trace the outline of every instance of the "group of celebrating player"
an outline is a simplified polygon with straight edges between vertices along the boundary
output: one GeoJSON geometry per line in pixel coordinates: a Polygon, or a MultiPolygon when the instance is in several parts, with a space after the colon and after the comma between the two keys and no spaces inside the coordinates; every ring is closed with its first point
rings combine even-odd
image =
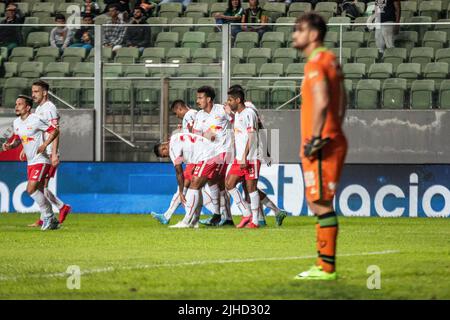
{"type": "Polygon", "coordinates": [[[15,110],[17,117],[14,121],[13,126],[13,134],[6,142],[2,144],[2,150],[5,151],[19,147],[21,144],[23,148],[20,157],[23,161],[25,157],[27,161],[27,175],[28,179],[27,188],[27,192],[30,196],[38,205],[40,212],[40,218],[34,223],[28,226],[35,227],[41,226],[41,230],[57,230],[64,221],[71,210],[71,206],[66,204],[57,197],[48,187],[50,179],[55,177],[56,171],[59,164],[59,121],[60,117],[55,105],[49,99],[49,84],[41,80],[33,83],[31,90],[31,97],[24,95],[19,95],[16,100],[15,110]],[[59,212],[59,218],[56,218],[53,212],[52,205],[58,208],[59,212]],[[37,106],[36,111],[32,114],[33,101],[37,106]]]}

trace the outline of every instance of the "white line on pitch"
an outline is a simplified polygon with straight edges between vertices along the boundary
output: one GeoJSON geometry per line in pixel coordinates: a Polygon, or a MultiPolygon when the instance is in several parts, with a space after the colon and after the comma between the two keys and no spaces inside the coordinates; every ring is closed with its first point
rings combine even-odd
{"type": "MultiPolygon", "coordinates": [[[[175,263],[155,264],[147,265],[149,264],[131,266],[117,267],[109,267],[92,269],[88,269],[81,271],[81,275],[119,271],[146,269],[161,268],[172,268],[176,267],[200,265],[215,264],[247,263],[252,262],[273,261],[296,260],[300,260],[316,258],[318,255],[308,255],[306,256],[278,257],[260,258],[238,259],[216,260],[192,261],[175,263]]],[[[28,278],[48,278],[67,277],[70,275],[65,272],[59,272],[61,273],[38,274],[15,276],[4,276],[0,275],[0,281],[15,281],[28,278]]],[[[380,251],[360,253],[350,253],[337,255],[337,257],[368,256],[369,255],[383,255],[401,253],[397,250],[386,250],[384,251],[380,251]]]]}

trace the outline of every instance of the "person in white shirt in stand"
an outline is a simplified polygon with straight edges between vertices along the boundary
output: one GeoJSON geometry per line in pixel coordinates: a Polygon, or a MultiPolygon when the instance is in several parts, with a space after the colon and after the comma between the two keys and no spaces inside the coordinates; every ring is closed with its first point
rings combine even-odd
{"type": "Polygon", "coordinates": [[[54,125],[43,120],[36,115],[31,113],[32,101],[29,97],[21,95],[16,100],[15,112],[18,118],[14,120],[14,133],[13,140],[9,143],[4,143],[1,150],[6,151],[15,148],[22,144],[27,160],[27,175],[28,179],[27,192],[34,201],[38,204],[43,222],[40,230],[53,230],[57,229],[61,226],[53,213],[51,204],[44,193],[45,179],[51,165],[50,156],[47,152],[47,148],[55,139],[59,133],[59,129],[54,125]],[[44,139],[45,135],[48,138],[44,139]]]}
{"type": "MultiPolygon", "coordinates": [[[[59,128],[59,115],[55,105],[49,100],[49,86],[47,82],[39,80],[32,84],[32,98],[34,103],[38,105],[35,111],[36,114],[47,123],[59,128]]],[[[45,178],[44,194],[51,203],[59,209],[59,223],[62,224],[71,210],[71,206],[66,204],[48,189],[49,179],[54,178],[59,164],[59,137],[57,137],[53,143],[48,146],[47,152],[50,156],[51,166],[45,178]]],[[[29,225],[31,227],[36,227],[42,224],[42,219],[40,219],[33,224],[29,225]]]]}

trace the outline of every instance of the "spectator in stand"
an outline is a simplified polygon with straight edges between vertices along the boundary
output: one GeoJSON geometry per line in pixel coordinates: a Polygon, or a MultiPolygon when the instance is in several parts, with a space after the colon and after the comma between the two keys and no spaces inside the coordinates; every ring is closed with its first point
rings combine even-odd
{"type": "Polygon", "coordinates": [[[394,47],[394,35],[399,33],[399,25],[385,25],[391,23],[399,23],[401,14],[401,5],[400,0],[377,0],[375,3],[375,22],[381,24],[375,28],[375,36],[376,44],[381,54],[384,53],[385,48],[390,48],[394,47]]]}
{"type": "MultiPolygon", "coordinates": [[[[6,47],[8,50],[8,56],[13,49],[22,43],[21,26],[16,26],[6,27],[2,26],[4,27],[0,27],[0,47],[6,47]]],[[[21,24],[23,23],[22,19],[17,16],[17,6],[14,4],[9,4],[6,8],[6,13],[5,11],[6,16],[4,19],[0,20],[0,24],[10,24],[12,25],[17,24],[21,24]]]]}
{"type": "Polygon", "coordinates": [[[264,26],[268,21],[268,16],[265,15],[263,9],[259,5],[259,0],[249,0],[249,7],[245,10],[241,20],[242,24],[242,31],[258,32],[260,40],[266,30],[266,26],[264,26]],[[258,26],[256,25],[245,25],[248,24],[254,24],[252,23],[263,24],[258,26]]]}
{"type": "Polygon", "coordinates": [[[93,24],[94,24],[93,18],[90,14],[83,15],[82,26],[74,33],[73,44],[69,47],[80,47],[85,48],[88,53],[93,48],[94,44],[94,28],[93,24]]]}
{"type": "MultiPolygon", "coordinates": [[[[216,23],[219,24],[224,24],[237,23],[241,22],[244,11],[241,4],[241,0],[228,0],[228,7],[226,11],[222,14],[223,13],[217,13],[213,16],[216,18],[216,23]]],[[[231,30],[231,34],[234,38],[239,31],[240,31],[240,27],[238,26],[232,26],[231,30]]]]}
{"type": "Polygon", "coordinates": [[[159,5],[160,5],[168,3],[182,3],[185,10],[186,8],[189,4],[190,4],[192,0],[164,0],[159,3],[159,5]]]}
{"type": "Polygon", "coordinates": [[[95,0],[85,0],[84,4],[81,7],[81,14],[82,16],[89,15],[96,17],[95,16],[99,15],[100,11],[100,8],[98,4],[95,0]]]}
{"type": "Polygon", "coordinates": [[[71,40],[71,36],[72,34],[70,29],[66,26],[65,27],[66,21],[66,20],[65,16],[61,14],[57,14],[55,17],[55,23],[61,25],[61,26],[56,27],[51,30],[50,37],[50,42],[51,46],[60,49],[61,52],[69,46],[71,40]]]}
{"type": "Polygon", "coordinates": [[[148,46],[150,42],[150,34],[151,34],[149,26],[146,22],[146,18],[144,14],[144,10],[140,7],[135,7],[132,18],[129,24],[138,25],[140,26],[131,26],[127,27],[127,30],[125,36],[125,46],[130,47],[138,47],[141,53],[145,50],[143,49],[148,46]]]}
{"type": "Polygon", "coordinates": [[[113,24],[113,26],[104,27],[104,34],[103,45],[107,47],[111,47],[113,51],[116,51],[122,47],[126,31],[126,27],[122,25],[125,24],[119,15],[120,13],[118,5],[111,5],[108,10],[108,15],[111,17],[107,24],[113,24]]]}
{"type": "Polygon", "coordinates": [[[136,4],[136,7],[139,7],[143,9],[146,18],[154,16],[156,12],[157,8],[158,5],[154,2],[152,2],[148,0],[138,0],[136,4]]]}

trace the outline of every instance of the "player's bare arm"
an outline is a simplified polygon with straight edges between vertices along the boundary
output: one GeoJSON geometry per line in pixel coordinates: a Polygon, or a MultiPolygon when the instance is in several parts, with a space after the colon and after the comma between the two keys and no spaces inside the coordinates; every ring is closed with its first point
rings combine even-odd
{"type": "Polygon", "coordinates": [[[59,133],[59,129],[56,127],[54,127],[54,130],[50,132],[49,131],[49,135],[46,141],[38,148],[37,153],[39,154],[45,151],[46,148],[58,137],[59,133]]]}
{"type": "Polygon", "coordinates": [[[54,140],[52,146],[51,158],[52,166],[57,167],[59,163],[59,155],[58,151],[59,147],[59,133],[58,135],[54,140]]]}
{"type": "Polygon", "coordinates": [[[183,169],[181,164],[177,164],[176,166],[175,164],[176,177],[178,185],[178,190],[181,202],[184,204],[185,204],[186,200],[184,194],[183,195],[184,184],[184,180],[183,169]]]}
{"type": "Polygon", "coordinates": [[[21,144],[21,140],[20,139],[16,139],[10,143],[4,143],[2,146],[2,150],[5,151],[16,148],[21,144]]]}

